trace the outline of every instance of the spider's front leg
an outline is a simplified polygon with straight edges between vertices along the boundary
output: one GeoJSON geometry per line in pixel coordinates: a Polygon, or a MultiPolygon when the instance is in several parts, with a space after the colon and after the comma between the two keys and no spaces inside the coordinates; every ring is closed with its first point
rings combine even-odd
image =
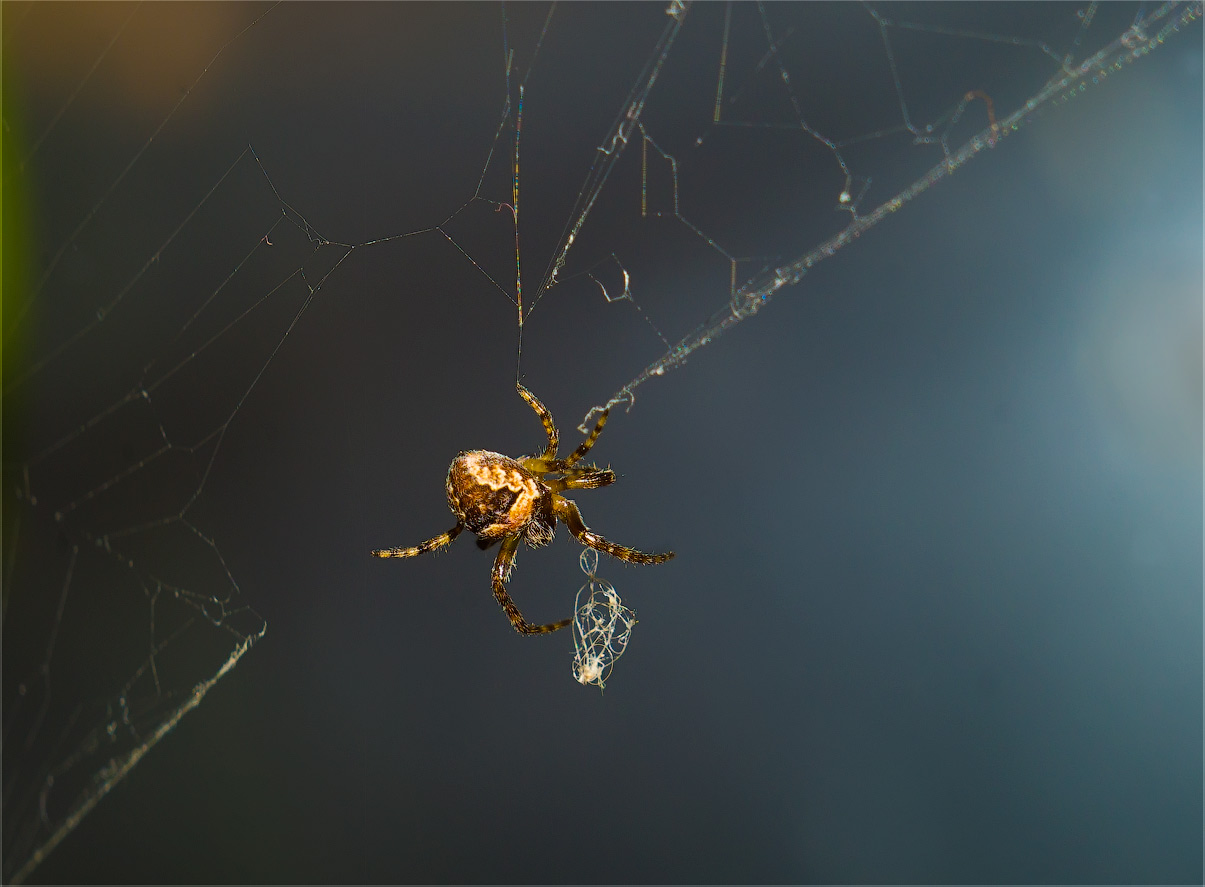
{"type": "Polygon", "coordinates": [[[495,597],[517,632],[526,635],[546,633],[558,630],[570,624],[573,619],[567,619],[551,624],[535,625],[526,621],[510,597],[505,587],[505,582],[509,575],[514,563],[519,542],[519,537],[515,535],[505,539],[493,566],[492,575],[492,586],[495,597]]]}
{"type": "Polygon", "coordinates": [[[600,435],[605,425],[611,408],[608,408],[603,411],[594,428],[584,440],[569,457],[565,460],[567,465],[572,465],[581,459],[588,453],[595,443],[600,435]]]}
{"type": "Polygon", "coordinates": [[[431,539],[409,548],[393,548],[372,550],[371,555],[378,557],[410,557],[420,555],[427,552],[436,550],[449,544],[464,530],[464,523],[458,523],[452,529],[431,539]]]}
{"type": "MultiPolygon", "coordinates": [[[[603,412],[592,431],[567,459],[557,459],[544,455],[523,460],[524,467],[538,474],[564,473],[567,479],[575,482],[565,484],[558,489],[583,488],[593,488],[606,485],[615,481],[614,473],[608,469],[600,470],[593,466],[580,467],[576,465],[593,447],[606,423],[609,413],[609,408],[603,412]]],[[[536,411],[543,418],[546,412],[536,411]]],[[[552,451],[555,455],[555,446],[552,451]]]]}
{"type": "Polygon", "coordinates": [[[547,447],[540,458],[547,461],[555,460],[559,443],[559,435],[550,412],[539,399],[521,384],[516,381],[516,389],[519,394],[538,415],[544,427],[548,441],[547,447]]]}
{"type": "Polygon", "coordinates": [[[599,469],[594,466],[584,466],[580,467],[567,467],[556,469],[562,472],[564,477],[544,481],[554,493],[569,489],[593,489],[609,485],[615,482],[616,477],[612,469],[599,469]]]}
{"type": "Polygon", "coordinates": [[[661,564],[671,559],[676,555],[673,551],[657,554],[647,553],[611,542],[592,531],[585,525],[578,508],[574,502],[559,495],[553,495],[553,510],[555,515],[564,522],[574,537],[582,544],[630,563],[641,564],[661,564]]]}

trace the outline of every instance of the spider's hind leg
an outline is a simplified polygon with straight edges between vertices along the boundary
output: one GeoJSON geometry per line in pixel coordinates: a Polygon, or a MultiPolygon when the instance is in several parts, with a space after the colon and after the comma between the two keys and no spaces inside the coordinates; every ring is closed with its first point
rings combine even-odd
{"type": "Polygon", "coordinates": [[[555,515],[565,523],[572,534],[580,543],[596,550],[604,552],[624,561],[637,564],[661,564],[671,559],[676,555],[673,551],[656,554],[647,553],[611,542],[592,531],[586,526],[575,503],[558,495],[553,496],[553,510],[555,515]]]}
{"type": "Polygon", "coordinates": [[[409,548],[393,548],[372,550],[371,554],[376,557],[410,557],[420,555],[427,552],[436,550],[450,544],[464,529],[463,523],[459,523],[450,530],[431,539],[409,548]]]}
{"type": "Polygon", "coordinates": [[[509,536],[504,541],[492,569],[492,584],[494,596],[506,614],[515,630],[521,634],[529,635],[553,632],[569,625],[573,619],[566,619],[555,623],[538,625],[527,622],[511,599],[505,587],[505,583],[514,564],[519,540],[519,536],[509,536]]]}

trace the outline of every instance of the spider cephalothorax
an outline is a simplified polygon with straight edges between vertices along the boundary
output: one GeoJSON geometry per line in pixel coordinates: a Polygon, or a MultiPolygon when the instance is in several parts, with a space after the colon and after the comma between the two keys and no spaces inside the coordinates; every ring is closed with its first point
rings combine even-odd
{"type": "Polygon", "coordinates": [[[591,433],[567,459],[557,459],[559,435],[548,409],[522,385],[516,385],[519,394],[541,418],[549,442],[541,455],[514,459],[495,452],[480,450],[460,452],[450,466],[446,481],[447,501],[458,522],[451,530],[413,547],[373,550],[376,557],[409,557],[436,550],[450,543],[466,528],[478,536],[478,546],[485,548],[500,541],[502,545],[492,568],[493,593],[517,631],[525,635],[555,631],[571,623],[570,619],[540,626],[526,622],[504,588],[515,560],[520,540],[535,548],[551,541],[558,517],[580,543],[630,563],[655,564],[670,560],[675,553],[649,554],[612,543],[587,528],[575,503],[559,494],[568,489],[592,489],[613,483],[616,478],[613,470],[576,464],[588,453],[602,431],[609,411],[604,411],[591,433]]]}

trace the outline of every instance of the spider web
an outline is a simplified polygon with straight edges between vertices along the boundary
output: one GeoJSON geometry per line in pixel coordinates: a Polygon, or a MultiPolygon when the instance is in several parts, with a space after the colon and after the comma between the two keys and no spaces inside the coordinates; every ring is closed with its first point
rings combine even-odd
{"type": "MultiPolygon", "coordinates": [[[[396,520],[429,495],[441,465],[409,462],[407,444],[375,437],[379,411],[398,411],[453,449],[519,414],[511,367],[557,410],[632,403],[636,387],[666,374],[811,272],[943,180],[1142,60],[1199,18],[1201,6],[856,7],[759,5],[394,8],[351,13],[320,7],[5,4],[4,563],[4,880],[19,883],[238,664],[287,608],[316,605],[338,587],[346,608],[369,564],[313,578],[303,566],[330,526],[374,494],[361,478],[312,509],[303,439],[363,464],[401,505],[357,550],[425,539],[422,523],[396,520]],[[383,17],[368,31],[415,34],[405,53],[342,26],[358,15],[383,17]],[[464,391],[472,408],[444,401],[432,378],[464,391]],[[305,509],[309,527],[284,529],[289,508],[305,509]]],[[[653,587],[656,576],[632,573],[628,585],[653,587]]],[[[533,430],[515,424],[515,453],[533,430]]],[[[550,583],[576,584],[561,564],[550,583]]]]}

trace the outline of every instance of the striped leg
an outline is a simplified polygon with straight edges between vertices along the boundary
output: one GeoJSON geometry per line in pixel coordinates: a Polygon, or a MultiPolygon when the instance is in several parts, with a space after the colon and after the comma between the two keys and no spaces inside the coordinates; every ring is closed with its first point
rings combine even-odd
{"type": "Polygon", "coordinates": [[[603,412],[594,428],[569,457],[565,459],[551,459],[544,456],[523,460],[524,466],[535,473],[543,474],[552,473],[564,473],[569,481],[583,479],[584,475],[592,473],[602,475],[609,475],[610,479],[592,483],[571,483],[560,489],[577,488],[592,488],[606,485],[614,482],[614,474],[609,469],[601,470],[593,466],[575,466],[592,448],[603,430],[609,414],[609,409],[603,412]]]}
{"type": "Polygon", "coordinates": [[[660,564],[672,559],[675,555],[673,551],[659,554],[650,554],[610,542],[587,528],[575,503],[558,495],[553,496],[553,508],[555,515],[563,521],[576,539],[582,544],[630,563],[643,564],[660,564]]]}
{"type": "Polygon", "coordinates": [[[530,391],[517,382],[516,387],[519,394],[537,414],[540,418],[548,438],[548,444],[541,458],[545,460],[555,460],[559,442],[559,435],[549,411],[530,391]]]}
{"type": "Polygon", "coordinates": [[[423,542],[416,546],[407,548],[376,549],[371,552],[373,556],[382,558],[391,557],[410,557],[420,555],[427,552],[436,550],[449,544],[464,530],[464,524],[458,523],[454,528],[438,536],[423,542]]]}
{"type": "Polygon", "coordinates": [[[552,624],[536,625],[527,622],[514,604],[507,591],[504,584],[513,567],[519,541],[519,536],[509,536],[504,541],[492,569],[492,584],[494,595],[517,632],[526,635],[541,634],[558,630],[570,624],[573,619],[566,619],[552,624]]]}
{"type": "Polygon", "coordinates": [[[599,469],[594,466],[584,466],[563,469],[565,477],[558,479],[544,480],[554,493],[569,489],[592,489],[601,487],[614,483],[617,478],[611,469],[599,469]]]}
{"type": "Polygon", "coordinates": [[[565,461],[567,465],[571,465],[585,456],[595,443],[601,433],[609,415],[609,408],[603,411],[594,428],[586,438],[565,461]]]}

